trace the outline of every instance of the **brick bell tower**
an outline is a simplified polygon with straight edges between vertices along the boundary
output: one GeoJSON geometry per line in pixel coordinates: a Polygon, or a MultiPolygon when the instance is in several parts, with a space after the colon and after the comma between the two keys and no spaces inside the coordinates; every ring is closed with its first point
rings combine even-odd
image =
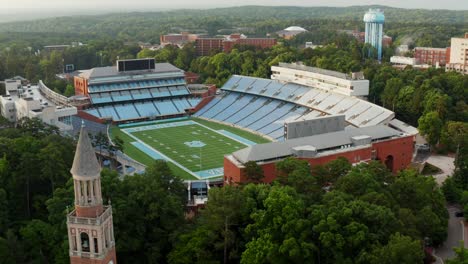
{"type": "Polygon", "coordinates": [[[104,206],[102,198],[100,176],[101,168],[97,159],[93,148],[83,123],[81,129],[74,159],[73,165],[70,171],[74,179],[75,208],[67,217],[70,263],[73,264],[116,264],[116,255],[112,216],[112,209],[110,205],[104,206]]]}

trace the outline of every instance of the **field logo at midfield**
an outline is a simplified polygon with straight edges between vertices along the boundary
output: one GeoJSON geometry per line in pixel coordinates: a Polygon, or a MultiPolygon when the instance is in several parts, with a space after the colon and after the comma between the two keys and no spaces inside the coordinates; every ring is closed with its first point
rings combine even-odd
{"type": "Polygon", "coordinates": [[[201,141],[193,141],[189,142],[185,142],[183,143],[189,147],[194,148],[200,148],[206,146],[206,144],[201,141]]]}
{"type": "MultiPolygon", "coordinates": [[[[202,163],[210,159],[210,152],[203,154],[210,149],[211,141],[224,143],[234,150],[240,148],[240,146],[233,147],[230,142],[225,141],[225,138],[235,141],[246,146],[254,145],[255,143],[228,131],[222,130],[216,130],[192,120],[186,120],[177,122],[152,124],[143,126],[124,128],[120,130],[133,139],[130,143],[142,152],[154,159],[161,159],[172,163],[189,174],[199,179],[205,179],[215,177],[219,177],[224,175],[224,167],[218,167],[213,168],[206,166],[202,163]],[[163,138],[153,135],[151,131],[166,128],[174,128],[177,127],[187,127],[185,133],[193,138],[185,138],[177,143],[183,143],[186,147],[180,151],[171,148],[169,143],[163,138]],[[205,137],[204,142],[199,138],[202,134],[205,137]],[[184,162],[177,162],[181,157],[184,162]],[[202,131],[202,128],[206,129],[208,131],[202,131]],[[138,136],[132,133],[140,133],[138,136]]],[[[222,163],[218,165],[222,166],[222,163]]]]}

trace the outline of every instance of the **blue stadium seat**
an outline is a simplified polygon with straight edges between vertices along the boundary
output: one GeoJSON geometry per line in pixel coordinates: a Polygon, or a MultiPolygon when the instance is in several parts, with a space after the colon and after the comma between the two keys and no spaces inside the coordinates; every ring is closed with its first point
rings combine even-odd
{"type": "Polygon", "coordinates": [[[217,114],[221,111],[228,107],[232,104],[238,99],[239,95],[238,93],[231,93],[226,95],[225,95],[222,100],[223,100],[223,104],[218,104],[216,105],[208,111],[203,114],[203,116],[207,118],[211,118],[217,114]]]}
{"type": "Polygon", "coordinates": [[[161,115],[169,115],[174,114],[181,113],[175,106],[171,100],[166,100],[164,101],[156,101],[154,102],[161,115]]]}
{"type": "Polygon", "coordinates": [[[134,104],[136,108],[142,117],[151,117],[160,115],[159,111],[157,110],[152,102],[141,102],[143,103],[136,102],[134,104]]]}
{"type": "Polygon", "coordinates": [[[114,105],[115,110],[116,110],[120,117],[120,120],[122,120],[136,119],[140,118],[140,116],[133,105],[134,104],[127,104],[123,105],[114,105]]]}
{"type": "Polygon", "coordinates": [[[190,109],[191,107],[186,98],[183,98],[179,99],[172,99],[173,102],[179,110],[181,112],[185,112],[185,109],[190,109]]]}
{"type": "Polygon", "coordinates": [[[225,122],[227,122],[235,124],[241,120],[248,117],[249,116],[263,106],[263,104],[268,100],[262,97],[253,97],[255,100],[249,102],[246,107],[245,107],[238,112],[234,115],[225,120],[225,122]]]}
{"type": "Polygon", "coordinates": [[[243,127],[247,127],[251,124],[260,119],[266,115],[270,113],[278,107],[280,103],[280,101],[279,101],[273,100],[275,101],[270,101],[268,104],[264,105],[252,114],[246,118],[241,121],[237,124],[243,127]]]}
{"type": "Polygon", "coordinates": [[[226,108],[222,111],[217,114],[212,118],[220,121],[223,121],[246,106],[251,100],[253,97],[250,95],[246,94],[240,99],[239,99],[229,107],[226,108]]]}
{"type": "Polygon", "coordinates": [[[193,107],[197,106],[200,102],[202,100],[199,98],[195,98],[193,97],[188,99],[189,104],[193,107]]]}

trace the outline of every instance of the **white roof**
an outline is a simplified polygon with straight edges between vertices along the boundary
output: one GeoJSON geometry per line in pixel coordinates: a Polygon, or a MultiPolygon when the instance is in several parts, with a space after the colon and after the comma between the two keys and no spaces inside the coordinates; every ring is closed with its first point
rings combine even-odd
{"type": "Polygon", "coordinates": [[[289,27],[283,30],[288,31],[305,31],[303,32],[307,31],[307,30],[301,27],[297,26],[293,26],[289,27]]]}

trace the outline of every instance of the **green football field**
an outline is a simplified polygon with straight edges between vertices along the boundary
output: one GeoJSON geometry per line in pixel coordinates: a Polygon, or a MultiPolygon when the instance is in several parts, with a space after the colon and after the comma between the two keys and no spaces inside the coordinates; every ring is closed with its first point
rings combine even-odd
{"type": "Polygon", "coordinates": [[[131,144],[142,152],[154,159],[164,159],[174,164],[186,172],[199,179],[209,178],[223,175],[223,160],[225,155],[249,146],[249,141],[233,133],[222,130],[216,130],[192,120],[183,121],[160,124],[155,124],[121,129],[132,139],[131,144]]]}

